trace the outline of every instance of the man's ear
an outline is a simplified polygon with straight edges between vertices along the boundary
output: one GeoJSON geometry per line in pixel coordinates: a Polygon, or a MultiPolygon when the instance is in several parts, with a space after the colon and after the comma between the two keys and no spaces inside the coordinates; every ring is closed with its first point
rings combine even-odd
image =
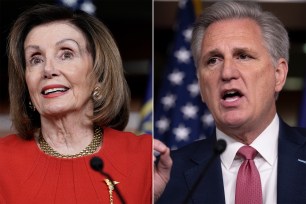
{"type": "Polygon", "coordinates": [[[287,61],[283,58],[280,58],[277,63],[276,67],[275,68],[275,77],[276,81],[275,86],[275,92],[280,92],[282,89],[286,81],[288,70],[288,65],[287,61]]]}

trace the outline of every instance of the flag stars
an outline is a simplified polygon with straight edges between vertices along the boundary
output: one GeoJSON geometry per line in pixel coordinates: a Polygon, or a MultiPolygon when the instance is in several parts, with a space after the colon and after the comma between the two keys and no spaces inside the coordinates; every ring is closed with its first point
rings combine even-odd
{"type": "Polygon", "coordinates": [[[185,63],[185,64],[189,63],[191,58],[191,54],[190,51],[183,47],[179,49],[180,50],[175,51],[174,55],[177,59],[179,63],[185,63]]]}
{"type": "Polygon", "coordinates": [[[169,119],[168,119],[164,117],[163,116],[160,120],[156,121],[156,124],[155,124],[158,129],[159,132],[162,133],[163,133],[168,130],[169,126],[169,119]]]}
{"type": "Polygon", "coordinates": [[[185,118],[190,119],[188,118],[194,119],[196,118],[198,110],[198,107],[193,105],[189,103],[188,104],[182,107],[181,110],[185,118]]]}
{"type": "Polygon", "coordinates": [[[77,0],[62,0],[63,4],[69,7],[75,7],[77,4],[77,0]]]}
{"type": "Polygon", "coordinates": [[[207,113],[209,112],[205,113],[202,117],[202,122],[205,124],[203,125],[210,126],[213,124],[214,120],[211,114],[212,113],[207,113]]]}
{"type": "Polygon", "coordinates": [[[190,49],[190,44],[192,37],[192,29],[194,21],[192,17],[194,15],[192,2],[188,0],[179,0],[178,4],[180,8],[176,26],[178,37],[174,42],[173,50],[171,52],[170,60],[164,85],[160,90],[163,95],[159,98],[157,106],[155,110],[155,121],[154,125],[155,131],[155,137],[166,142],[171,149],[179,148],[195,140],[204,138],[210,136],[214,126],[214,121],[207,108],[201,101],[201,90],[195,73],[196,69],[193,62],[192,53],[190,49]],[[186,17],[185,13],[191,16],[190,17],[186,17]]]}
{"type": "Polygon", "coordinates": [[[167,95],[161,99],[161,103],[164,105],[164,109],[167,110],[168,110],[174,106],[175,104],[176,96],[172,94],[169,94],[167,95]]]}
{"type": "Polygon", "coordinates": [[[194,97],[198,96],[200,92],[199,86],[197,82],[198,81],[194,81],[193,83],[188,85],[187,88],[187,89],[190,93],[191,96],[194,97]]]}
{"type": "Polygon", "coordinates": [[[183,36],[185,37],[185,41],[188,42],[190,42],[192,37],[192,28],[191,27],[187,29],[182,32],[183,36]]]}
{"type": "Polygon", "coordinates": [[[183,79],[185,76],[186,75],[182,72],[175,70],[173,70],[175,71],[171,73],[168,77],[169,81],[170,79],[171,84],[176,85],[181,85],[183,81],[183,79]]]}
{"type": "Polygon", "coordinates": [[[186,7],[187,1],[188,0],[180,0],[179,3],[179,8],[181,8],[182,9],[186,7]]]}
{"type": "Polygon", "coordinates": [[[185,127],[184,125],[180,124],[179,127],[173,129],[173,132],[176,137],[176,141],[188,141],[189,139],[190,129],[185,127]]]}
{"type": "Polygon", "coordinates": [[[84,1],[80,7],[81,9],[82,10],[89,14],[94,14],[96,10],[96,8],[94,4],[90,1],[84,1]]]}

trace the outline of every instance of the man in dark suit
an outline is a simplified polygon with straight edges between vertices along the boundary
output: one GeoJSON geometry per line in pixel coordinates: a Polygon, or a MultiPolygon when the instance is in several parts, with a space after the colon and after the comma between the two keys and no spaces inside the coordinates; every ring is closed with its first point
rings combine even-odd
{"type": "Polygon", "coordinates": [[[285,83],[288,71],[289,49],[289,41],[287,32],[282,24],[273,14],[262,11],[258,4],[227,1],[222,1],[215,4],[205,10],[194,26],[192,42],[192,49],[197,68],[197,72],[202,98],[209,108],[215,120],[216,130],[210,138],[196,142],[171,153],[173,164],[169,180],[169,174],[172,163],[167,148],[156,140],[155,149],[161,152],[160,160],[155,169],[154,192],[158,203],[177,204],[186,202],[191,203],[254,203],[258,204],[263,203],[269,204],[278,203],[306,203],[306,129],[293,128],[284,123],[277,115],[275,102],[285,83]],[[226,140],[227,146],[224,153],[219,156],[214,153],[214,145],[218,139],[226,140]],[[201,176],[203,170],[205,174],[201,176]]]}

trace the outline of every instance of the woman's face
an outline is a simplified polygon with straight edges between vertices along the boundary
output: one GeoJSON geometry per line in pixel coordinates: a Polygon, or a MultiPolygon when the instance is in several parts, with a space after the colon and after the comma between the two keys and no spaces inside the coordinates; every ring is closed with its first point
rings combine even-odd
{"type": "Polygon", "coordinates": [[[57,117],[64,116],[70,113],[81,113],[92,114],[93,106],[91,99],[91,95],[94,83],[89,78],[93,65],[92,55],[88,52],[86,39],[80,29],[69,23],[64,21],[59,21],[37,26],[30,31],[25,40],[24,46],[26,65],[26,70],[25,77],[31,99],[37,110],[43,116],[50,116],[57,117]]]}

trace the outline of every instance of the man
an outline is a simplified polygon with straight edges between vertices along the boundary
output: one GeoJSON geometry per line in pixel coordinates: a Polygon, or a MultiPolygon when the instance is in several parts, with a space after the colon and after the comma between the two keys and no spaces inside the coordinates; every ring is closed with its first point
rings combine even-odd
{"type": "Polygon", "coordinates": [[[192,49],[196,64],[202,98],[210,110],[215,120],[216,130],[209,139],[199,141],[171,153],[173,164],[169,181],[162,195],[158,198],[168,180],[168,176],[171,166],[171,160],[166,149],[157,141],[155,149],[161,151],[160,161],[155,169],[155,196],[159,203],[210,203],[264,203],[268,204],[279,203],[306,203],[306,129],[291,128],[281,120],[277,114],[275,102],[285,83],[288,70],[288,60],[289,41],[287,32],[281,22],[270,13],[263,12],[257,4],[241,2],[224,1],[216,3],[204,11],[194,26],[192,42],[192,49]],[[217,157],[213,150],[215,142],[220,139],[226,140],[227,146],[224,153],[217,157]]]}

